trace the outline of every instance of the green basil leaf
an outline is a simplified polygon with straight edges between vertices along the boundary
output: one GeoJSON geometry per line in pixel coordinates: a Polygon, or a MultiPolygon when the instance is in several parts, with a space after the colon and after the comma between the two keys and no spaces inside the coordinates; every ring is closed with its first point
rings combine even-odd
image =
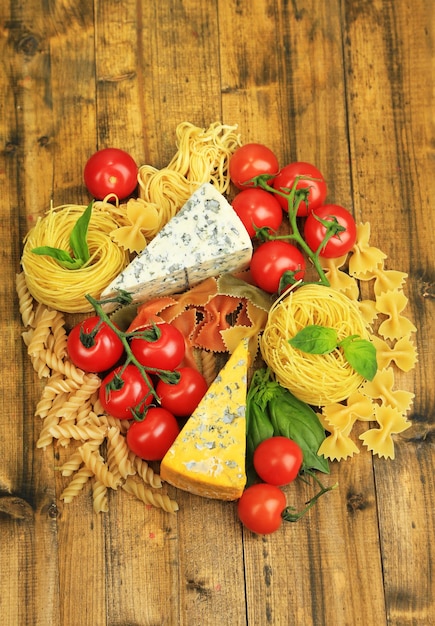
{"type": "Polygon", "coordinates": [[[72,258],[70,254],[64,250],[48,246],[40,246],[31,250],[35,254],[43,256],[49,256],[57,261],[61,265],[67,269],[78,269],[83,265],[83,261],[79,258],[72,258]]]}
{"type": "Polygon", "coordinates": [[[81,217],[76,222],[70,236],[70,244],[73,254],[76,259],[81,259],[83,263],[86,263],[90,257],[87,239],[88,228],[92,210],[93,200],[88,206],[81,217]]]}
{"type": "Polygon", "coordinates": [[[330,328],[317,325],[309,325],[302,329],[292,338],[288,340],[290,344],[293,347],[310,354],[327,354],[333,351],[337,346],[337,334],[335,329],[330,328]]]}
{"type": "Polygon", "coordinates": [[[317,454],[320,447],[326,436],[323,428],[314,410],[308,405],[298,399],[288,390],[281,388],[282,390],[268,406],[269,416],[274,429],[274,436],[281,435],[293,440],[301,447],[303,454],[302,470],[316,470],[326,473],[330,472],[328,459],[317,454]]]}
{"type": "Polygon", "coordinates": [[[259,369],[254,374],[247,394],[246,415],[246,429],[247,433],[246,442],[247,447],[246,454],[246,469],[248,485],[258,480],[253,464],[253,455],[256,448],[262,441],[273,436],[274,431],[266,410],[266,406],[273,393],[271,388],[275,384],[269,378],[265,369],[259,369]]]}
{"type": "Polygon", "coordinates": [[[341,341],[339,345],[343,350],[345,358],[355,371],[368,380],[372,381],[377,371],[376,347],[369,340],[363,339],[357,336],[350,336],[341,341]]]}

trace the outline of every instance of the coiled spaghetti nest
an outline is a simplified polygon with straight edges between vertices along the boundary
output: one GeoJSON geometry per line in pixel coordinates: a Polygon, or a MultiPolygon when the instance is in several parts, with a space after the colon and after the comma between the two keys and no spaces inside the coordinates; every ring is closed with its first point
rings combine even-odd
{"type": "Polygon", "coordinates": [[[338,342],[352,335],[357,335],[363,339],[369,339],[369,333],[356,302],[332,288],[317,284],[303,286],[283,296],[275,302],[269,313],[268,319],[260,344],[263,359],[274,373],[278,382],[293,393],[298,399],[315,406],[322,406],[345,399],[360,386],[364,379],[350,365],[345,358],[342,350],[337,348],[328,354],[310,354],[293,347],[288,340],[292,338],[302,329],[310,325],[317,325],[335,329],[337,333],[338,342]]]}
{"type": "Polygon", "coordinates": [[[87,241],[90,254],[90,260],[80,268],[75,270],[63,268],[53,257],[36,255],[31,250],[43,246],[49,246],[69,251],[69,241],[71,232],[77,220],[83,213],[86,207],[78,205],[66,205],[50,209],[44,216],[39,218],[36,224],[28,233],[25,239],[21,263],[29,292],[39,302],[60,311],[72,313],[80,313],[92,311],[92,307],[86,299],[85,294],[98,298],[103,289],[125,268],[129,261],[128,253],[111,240],[110,232],[119,225],[109,212],[94,204],[88,228],[87,241]]]}

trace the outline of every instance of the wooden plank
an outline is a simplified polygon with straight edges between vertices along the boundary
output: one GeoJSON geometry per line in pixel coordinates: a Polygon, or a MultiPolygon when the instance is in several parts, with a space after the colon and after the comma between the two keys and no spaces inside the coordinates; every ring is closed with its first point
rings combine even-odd
{"type": "MultiPolygon", "coordinates": [[[[228,86],[223,95],[223,107],[240,111],[249,133],[243,141],[259,141],[274,147],[282,166],[293,160],[303,160],[318,165],[329,183],[329,199],[352,209],[349,160],[337,157],[337,152],[347,153],[346,105],[343,78],[342,36],[340,22],[340,2],[320,7],[318,3],[306,3],[300,11],[294,5],[258,3],[241,8],[235,4],[222,17],[221,31],[227,33],[221,63],[224,84],[228,86]],[[245,32],[242,24],[248,20],[252,27],[245,32]],[[260,52],[255,51],[258,40],[264,42],[260,52]],[[318,128],[329,129],[320,134],[318,128]]],[[[283,529],[278,538],[260,540],[245,534],[245,559],[247,571],[247,591],[249,616],[253,623],[359,624],[364,615],[365,623],[383,623],[385,612],[383,598],[371,598],[369,590],[372,585],[382,586],[381,562],[378,555],[379,542],[371,459],[369,455],[362,455],[339,465],[332,464],[331,484],[338,481],[338,491],[324,497],[306,519],[283,529]],[[355,512],[347,502],[354,493],[361,494],[367,505],[355,512]],[[299,575],[293,576],[296,562],[299,575]],[[359,568],[355,569],[355,559],[359,560],[359,568]],[[325,571],[328,582],[325,586],[325,571]]],[[[302,503],[314,494],[298,486],[286,489],[289,500],[302,503]]]]}
{"type": "Polygon", "coordinates": [[[397,386],[403,385],[417,394],[411,416],[413,427],[397,439],[397,454],[394,464],[376,460],[375,470],[387,615],[390,624],[429,623],[434,611],[433,557],[430,548],[434,534],[433,508],[427,495],[433,490],[434,459],[430,441],[433,431],[433,357],[427,358],[428,346],[433,345],[434,335],[432,317],[433,254],[432,227],[429,223],[434,185],[433,178],[427,179],[425,173],[433,169],[434,118],[432,109],[433,81],[427,79],[435,72],[433,48],[435,17],[433,2],[419,2],[411,8],[402,2],[399,10],[391,3],[374,2],[367,12],[358,11],[352,2],[346,2],[344,16],[346,23],[349,118],[352,122],[350,150],[352,157],[356,212],[366,220],[378,222],[380,207],[382,212],[382,228],[375,229],[374,242],[388,254],[387,267],[410,273],[405,293],[411,298],[407,311],[418,328],[417,341],[421,362],[413,373],[397,376],[397,386]]]}
{"type": "MultiPolygon", "coordinates": [[[[427,624],[435,620],[432,540],[434,535],[433,494],[433,308],[432,179],[425,174],[433,169],[434,5],[428,0],[358,3],[345,0],[290,2],[211,2],[203,0],[134,2],[48,3],[32,0],[0,7],[0,180],[2,191],[0,234],[5,269],[1,283],[0,314],[5,321],[0,369],[5,385],[2,399],[0,457],[0,611],[7,623],[48,625],[169,624],[191,626],[223,623],[244,624],[427,624]],[[184,119],[203,127],[218,119],[238,126],[244,141],[261,141],[274,149],[282,162],[301,158],[317,164],[329,181],[329,199],[352,209],[359,220],[371,221],[373,243],[388,252],[388,267],[408,271],[409,312],[418,327],[419,366],[397,380],[416,392],[412,428],[396,439],[396,460],[372,459],[365,450],[351,460],[333,465],[328,482],[338,482],[338,488],[320,500],[305,518],[269,537],[258,537],[241,529],[234,504],[210,501],[171,490],[181,507],[175,517],[142,505],[124,492],[111,492],[109,514],[95,516],[88,484],[72,504],[63,505],[58,496],[68,481],[55,469],[70,451],[57,448],[34,449],[41,423],[32,415],[41,390],[19,337],[21,327],[13,289],[23,235],[50,203],[87,202],[81,174],[86,159],[96,148],[116,144],[130,151],[139,161],[162,167],[175,154],[175,126],[184,119]]],[[[313,487],[297,483],[286,488],[288,503],[299,506],[313,494],[313,487]]]]}

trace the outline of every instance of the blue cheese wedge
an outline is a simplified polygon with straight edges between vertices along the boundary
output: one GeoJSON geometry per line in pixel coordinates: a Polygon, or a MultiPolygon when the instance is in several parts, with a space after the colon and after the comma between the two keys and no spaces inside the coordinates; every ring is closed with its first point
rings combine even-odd
{"type": "Polygon", "coordinates": [[[217,377],[161,462],[160,473],[162,479],[176,487],[194,494],[209,498],[229,501],[238,499],[242,495],[246,482],[245,464],[246,448],[246,411],[247,375],[249,363],[248,340],[244,339],[236,348],[226,364],[217,377]]]}
{"type": "Polygon", "coordinates": [[[206,183],[201,186],[187,201],[177,214],[169,221],[149,244],[101,294],[102,298],[112,297],[121,289],[130,292],[134,302],[141,302],[149,298],[183,292],[206,279],[222,273],[240,271],[249,265],[252,255],[252,242],[243,224],[227,200],[213,185],[206,183]]]}

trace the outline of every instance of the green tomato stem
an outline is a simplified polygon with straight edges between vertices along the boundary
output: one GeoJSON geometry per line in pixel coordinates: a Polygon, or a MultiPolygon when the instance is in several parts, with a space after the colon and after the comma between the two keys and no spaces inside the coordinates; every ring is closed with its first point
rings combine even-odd
{"type": "MultiPolygon", "coordinates": [[[[297,212],[300,204],[303,200],[307,200],[307,192],[305,189],[297,190],[297,185],[301,177],[297,177],[294,184],[289,193],[278,190],[270,186],[266,178],[262,175],[253,180],[256,184],[267,191],[276,195],[279,195],[287,200],[288,208],[288,217],[292,233],[285,235],[274,235],[266,234],[267,240],[292,240],[296,242],[312,262],[318,274],[321,284],[327,286],[331,286],[322,267],[320,262],[319,255],[321,250],[326,244],[329,239],[333,236],[334,232],[328,232],[318,249],[314,253],[301,235],[297,222],[297,212]]],[[[303,280],[301,284],[307,284],[303,280]]]]}
{"type": "Polygon", "coordinates": [[[322,495],[329,492],[338,487],[338,482],[331,486],[324,486],[314,472],[308,471],[312,478],[316,481],[320,488],[320,490],[307,502],[305,507],[299,512],[294,512],[296,511],[295,507],[291,506],[286,507],[282,513],[282,516],[285,521],[295,522],[301,519],[312,507],[322,495]]]}
{"type": "MultiPolygon", "coordinates": [[[[150,390],[146,397],[147,398],[151,395],[159,403],[159,398],[154,388],[150,383],[149,378],[149,372],[153,373],[168,379],[172,379],[176,383],[179,378],[175,372],[156,368],[145,368],[135,357],[131,349],[128,339],[135,336],[134,332],[127,333],[122,331],[112,322],[110,318],[105,312],[102,305],[107,303],[110,300],[105,300],[99,301],[88,294],[85,297],[90,303],[101,320],[106,323],[117,336],[123,344],[127,357],[122,367],[121,372],[125,371],[126,367],[130,364],[136,365],[150,390]]],[[[118,298],[112,298],[109,302],[119,302],[118,298]]],[[[125,300],[125,294],[121,294],[121,298],[124,303],[125,300]]],[[[139,331],[138,335],[144,331],[139,331]]]]}

